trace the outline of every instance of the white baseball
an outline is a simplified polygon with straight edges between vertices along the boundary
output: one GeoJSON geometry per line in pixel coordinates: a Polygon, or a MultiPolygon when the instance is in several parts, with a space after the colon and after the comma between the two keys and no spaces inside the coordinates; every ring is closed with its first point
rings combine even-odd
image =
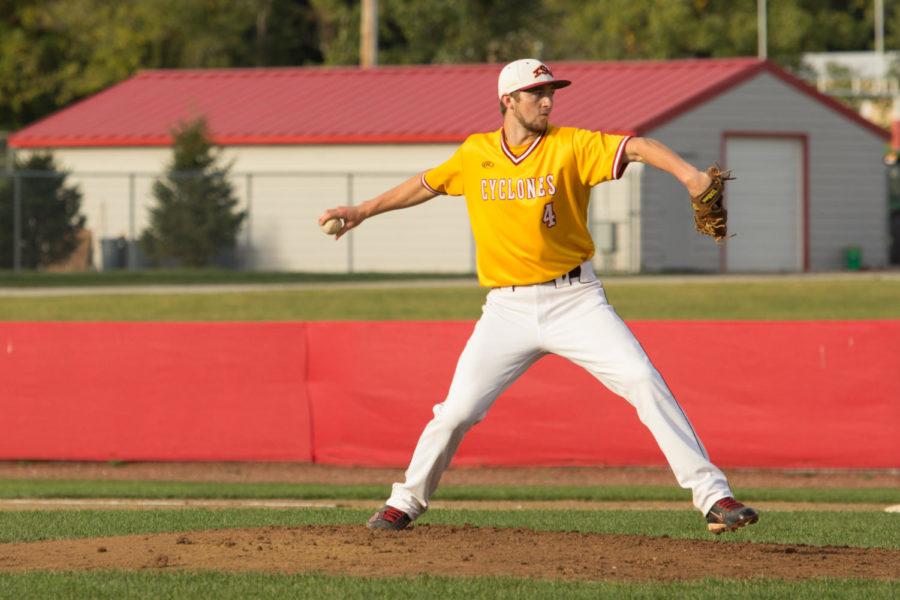
{"type": "Polygon", "coordinates": [[[329,235],[333,235],[337,233],[343,227],[343,223],[342,219],[338,218],[331,218],[321,225],[321,229],[325,234],[329,235]]]}

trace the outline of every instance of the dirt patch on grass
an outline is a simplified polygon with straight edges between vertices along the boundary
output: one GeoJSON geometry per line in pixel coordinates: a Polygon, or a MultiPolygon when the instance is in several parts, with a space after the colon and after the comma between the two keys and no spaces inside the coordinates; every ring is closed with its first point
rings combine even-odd
{"type": "Polygon", "coordinates": [[[629,536],[491,528],[422,525],[400,532],[370,531],[360,526],[319,526],[211,531],[51,541],[0,545],[0,571],[15,572],[30,570],[210,570],[278,572],[316,572],[375,577],[429,575],[476,576],[502,576],[571,580],[670,581],[709,578],[740,578],[763,577],[793,580],[820,577],[874,579],[898,579],[899,550],[740,543],[629,536]]]}
{"type": "MultiPolygon", "coordinates": [[[[120,464],[89,462],[0,462],[0,479],[70,479],[252,482],[279,482],[345,484],[389,484],[403,479],[403,469],[328,466],[299,463],[128,463],[120,464]]],[[[674,477],[667,467],[558,467],[524,468],[472,467],[450,469],[442,479],[442,485],[550,485],[565,486],[640,485],[676,485],[674,477]]],[[[900,487],[900,470],[802,470],[738,469],[725,469],[731,484],[737,488],[762,487],[797,488],[900,487]]]]}

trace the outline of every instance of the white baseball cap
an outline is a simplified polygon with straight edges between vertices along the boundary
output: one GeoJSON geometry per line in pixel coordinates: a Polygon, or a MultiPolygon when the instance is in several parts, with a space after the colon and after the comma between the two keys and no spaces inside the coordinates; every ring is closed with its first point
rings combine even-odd
{"type": "Polygon", "coordinates": [[[498,78],[498,96],[501,97],[506,94],[510,94],[516,91],[525,90],[550,84],[555,88],[562,88],[571,84],[570,80],[555,79],[549,68],[542,62],[536,59],[527,58],[514,61],[504,66],[498,78]]]}

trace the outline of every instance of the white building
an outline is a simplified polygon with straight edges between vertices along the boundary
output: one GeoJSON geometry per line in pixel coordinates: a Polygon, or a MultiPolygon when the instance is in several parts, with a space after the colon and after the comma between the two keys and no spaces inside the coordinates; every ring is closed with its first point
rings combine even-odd
{"type": "MultiPolygon", "coordinates": [[[[85,194],[84,211],[96,239],[138,236],[146,224],[152,182],[171,159],[171,130],[179,121],[205,115],[226,162],[231,162],[237,194],[250,213],[239,250],[241,267],[260,270],[341,271],[471,272],[474,268],[474,250],[463,198],[440,197],[412,209],[382,215],[336,243],[317,230],[316,218],[326,206],[362,201],[448,158],[468,133],[498,129],[501,121],[496,96],[497,65],[354,68],[313,68],[147,71],[13,134],[8,143],[19,152],[51,149],[85,194]]],[[[597,245],[596,266],[604,271],[815,271],[843,269],[847,247],[861,248],[864,267],[881,268],[887,264],[888,232],[883,152],[889,134],[769,62],[750,59],[565,63],[551,64],[557,76],[575,82],[557,95],[553,123],[657,138],[700,167],[718,160],[738,177],[726,189],[731,231],[737,235],[720,246],[694,232],[690,205],[683,188],[667,174],[634,163],[622,179],[594,188],[590,218],[597,245]]]]}

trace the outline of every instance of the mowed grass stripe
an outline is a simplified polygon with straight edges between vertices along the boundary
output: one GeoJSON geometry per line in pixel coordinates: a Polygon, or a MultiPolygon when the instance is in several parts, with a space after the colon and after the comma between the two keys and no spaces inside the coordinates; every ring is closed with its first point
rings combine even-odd
{"type": "MultiPolygon", "coordinates": [[[[558,531],[570,531],[658,536],[686,539],[715,540],[725,543],[747,541],[768,543],[898,548],[900,541],[895,534],[898,515],[872,512],[764,512],[759,524],[742,530],[738,534],[714,537],[706,531],[705,520],[697,511],[534,510],[487,511],[461,510],[430,510],[417,524],[466,525],[558,531]]],[[[362,527],[372,511],[342,508],[266,510],[248,508],[244,509],[121,510],[107,511],[20,511],[0,512],[0,542],[35,541],[40,540],[267,526],[350,525],[362,527]]]]}
{"type": "Polygon", "coordinates": [[[0,574],[0,599],[51,598],[63,600],[88,598],[102,600],[143,600],[147,598],[210,598],[242,600],[249,598],[315,598],[323,600],[366,600],[372,598],[440,598],[450,600],[477,600],[493,598],[580,599],[612,598],[630,600],[673,598],[692,600],[717,600],[725,596],[738,599],[761,598],[780,600],[820,600],[830,598],[869,600],[896,598],[900,593],[900,581],[886,582],[818,579],[793,582],[766,580],[733,581],[713,580],[670,583],[640,583],[540,581],[493,577],[457,578],[427,576],[412,578],[367,578],[298,574],[285,575],[253,573],[187,572],[152,573],[150,572],[96,572],[0,574]]]}
{"type": "MultiPolygon", "coordinates": [[[[2,480],[0,484],[0,498],[101,498],[184,499],[285,499],[308,500],[338,499],[357,500],[382,500],[389,492],[389,481],[382,485],[344,485],[301,483],[228,483],[206,482],[85,480],[2,480]]],[[[496,500],[543,501],[566,500],[597,501],[690,501],[690,493],[675,486],[448,486],[441,487],[435,496],[435,500],[496,500]]],[[[740,488],[735,490],[741,500],[750,501],[892,504],[900,504],[900,488],[830,488],[813,490],[802,488],[740,488]]]]}
{"type": "Polygon", "coordinates": [[[430,289],[352,289],[247,292],[210,294],[102,295],[16,298],[0,297],[0,320],[19,321],[302,321],[329,320],[444,320],[477,318],[486,293],[476,287],[430,289]]]}
{"type": "Polygon", "coordinates": [[[235,483],[155,481],[67,480],[2,480],[0,484],[0,498],[86,498],[205,499],[319,499],[341,498],[346,499],[375,499],[384,495],[390,485],[339,485],[299,483],[235,483]]]}
{"type": "Polygon", "coordinates": [[[17,272],[0,269],[0,288],[26,288],[46,287],[51,288],[116,286],[203,285],[318,284],[341,282],[398,282],[414,280],[451,279],[474,280],[475,275],[470,273],[377,273],[371,272],[337,273],[239,271],[210,268],[186,269],[152,269],[140,271],[110,270],[101,272],[57,273],[34,271],[17,272]]]}
{"type": "MultiPolygon", "coordinates": [[[[58,321],[235,321],[394,320],[474,320],[480,316],[486,290],[469,287],[374,289],[324,289],[206,294],[100,295],[49,297],[0,297],[0,321],[52,320],[58,321]]],[[[741,282],[718,278],[715,282],[606,284],[607,296],[624,319],[775,320],[851,319],[900,319],[900,280],[812,280],[796,279],[741,282]]]]}

